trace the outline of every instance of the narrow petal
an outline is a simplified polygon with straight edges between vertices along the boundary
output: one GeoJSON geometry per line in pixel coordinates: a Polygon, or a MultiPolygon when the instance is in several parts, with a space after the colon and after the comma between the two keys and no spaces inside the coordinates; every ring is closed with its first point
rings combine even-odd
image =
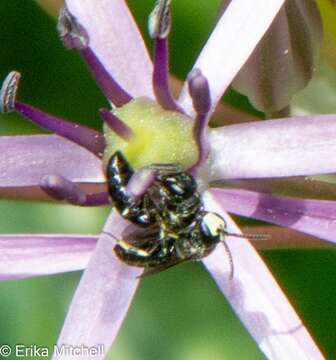
{"type": "MultiPolygon", "coordinates": [[[[212,111],[216,107],[217,103],[240,69],[245,63],[257,44],[272,22],[277,13],[283,4],[285,0],[256,0],[252,1],[248,0],[237,0],[229,2],[230,4],[218,22],[215,28],[193,67],[200,69],[209,82],[212,102],[212,111]]],[[[180,104],[188,114],[193,115],[192,103],[187,90],[187,85],[185,85],[180,97],[180,104]]]]}
{"type": "MultiPolygon", "coordinates": [[[[103,345],[105,354],[93,357],[81,357],[81,359],[100,359],[104,358],[118,331],[125,316],[138,284],[139,279],[137,278],[141,273],[141,269],[123,265],[114,255],[113,249],[115,241],[108,233],[112,233],[115,238],[120,238],[122,230],[129,224],[123,218],[112,212],[105,225],[104,230],[99,239],[96,250],[92,257],[86,270],[83,275],[72,302],[58,341],[58,345],[67,344],[74,346],[94,346],[103,345]]],[[[53,359],[66,359],[66,356],[54,354],[53,359]]]]}
{"type": "Polygon", "coordinates": [[[322,37],[322,23],[317,4],[310,0],[293,0],[287,2],[281,10],[269,29],[235,79],[233,86],[238,91],[248,96],[254,107],[270,115],[280,111],[288,106],[294,94],[305,87],[313,76],[317,63],[322,37]]]}
{"type": "MultiPolygon", "coordinates": [[[[296,177],[272,178],[246,179],[240,180],[229,180],[213,182],[210,186],[221,188],[232,188],[244,190],[248,190],[266,193],[271,193],[274,195],[289,196],[309,199],[330,200],[336,200],[336,188],[335,183],[329,182],[322,180],[322,181],[317,177],[298,176],[296,177]]],[[[328,175],[323,175],[324,177],[328,175]]]]}
{"type": "Polygon", "coordinates": [[[336,150],[336,115],[316,115],[256,122],[234,125],[213,129],[209,133],[209,143],[211,148],[212,170],[212,180],[240,178],[280,177],[304,175],[312,175],[336,172],[336,159],[334,155],[336,150]]]}
{"type": "MultiPolygon", "coordinates": [[[[230,303],[234,310],[256,342],[267,359],[324,359],[322,355],[306,329],[262,260],[254,249],[246,239],[226,237],[226,241],[233,258],[234,278],[230,280],[227,275],[227,263],[222,260],[228,257],[223,246],[218,246],[214,252],[202,261],[230,303]]],[[[238,233],[239,229],[210,193],[205,193],[204,200],[207,208],[221,214],[226,220],[229,232],[238,233]]]]}
{"type": "Polygon", "coordinates": [[[91,153],[85,149],[67,140],[55,135],[34,135],[30,136],[6,136],[0,137],[0,187],[18,187],[39,185],[41,177],[45,175],[59,175],[64,177],[73,182],[94,183],[104,182],[104,175],[102,169],[101,161],[91,153]]]}
{"type": "Polygon", "coordinates": [[[119,84],[123,88],[134,97],[143,96],[153,97],[151,76],[152,72],[152,65],[143,41],[134,21],[124,0],[66,0],[66,5],[70,13],[75,17],[77,21],[85,30],[89,38],[89,47],[107,71],[119,84]]]}
{"type": "Polygon", "coordinates": [[[321,239],[330,241],[336,243],[336,201],[310,200],[276,196],[268,194],[249,191],[229,189],[214,189],[209,190],[224,207],[229,212],[239,215],[266,221],[275,224],[283,226],[315,236],[321,239]]]}
{"type": "Polygon", "coordinates": [[[37,276],[80,270],[86,267],[90,257],[94,250],[97,240],[97,236],[67,235],[0,235],[0,281],[19,279],[37,276]]]}

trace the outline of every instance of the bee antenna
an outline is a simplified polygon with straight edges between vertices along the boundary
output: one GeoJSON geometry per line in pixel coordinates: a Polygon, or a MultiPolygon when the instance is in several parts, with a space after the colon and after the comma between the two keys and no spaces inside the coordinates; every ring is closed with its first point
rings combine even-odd
{"type": "Polygon", "coordinates": [[[241,238],[245,238],[255,240],[268,240],[272,237],[271,236],[270,234],[250,234],[242,233],[244,234],[231,233],[224,230],[224,234],[228,236],[241,238]]]}
{"type": "Polygon", "coordinates": [[[117,241],[119,240],[111,233],[106,231],[102,231],[101,234],[104,234],[108,236],[117,241]]]}
{"type": "MultiPolygon", "coordinates": [[[[231,233],[225,230],[223,230],[224,235],[229,236],[241,238],[255,239],[262,240],[267,240],[271,238],[271,235],[267,234],[243,234],[231,233]]],[[[234,266],[233,257],[230,249],[226,241],[223,239],[221,242],[223,245],[225,249],[228,259],[230,266],[230,273],[229,277],[231,281],[232,280],[234,276],[234,266]]]]}
{"type": "Polygon", "coordinates": [[[222,240],[221,242],[223,245],[225,249],[228,259],[230,267],[230,270],[229,279],[232,280],[234,276],[234,268],[233,257],[230,249],[228,245],[225,240],[222,240]]]}

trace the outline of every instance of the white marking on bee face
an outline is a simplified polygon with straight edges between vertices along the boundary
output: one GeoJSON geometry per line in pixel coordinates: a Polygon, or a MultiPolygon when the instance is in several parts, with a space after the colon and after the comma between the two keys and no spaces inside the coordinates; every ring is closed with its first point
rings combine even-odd
{"type": "Polygon", "coordinates": [[[225,228],[225,223],[222,217],[221,217],[215,213],[209,212],[204,215],[203,220],[207,227],[211,236],[218,236],[225,228]]]}

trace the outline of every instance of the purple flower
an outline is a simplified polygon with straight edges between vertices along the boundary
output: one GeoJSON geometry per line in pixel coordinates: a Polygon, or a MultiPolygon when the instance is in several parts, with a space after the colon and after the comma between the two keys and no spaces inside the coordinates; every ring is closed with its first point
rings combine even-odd
{"type": "MultiPolygon", "coordinates": [[[[240,0],[232,1],[222,16],[197,60],[177,101],[171,96],[168,86],[168,66],[167,36],[169,32],[169,1],[160,1],[151,20],[150,32],[155,41],[154,64],[150,61],[140,35],[123,0],[67,0],[59,20],[59,32],[66,46],[76,48],[87,63],[98,84],[112,105],[114,111],[100,110],[108,131],[116,133],[119,138],[131,143],[137,134],[127,121],[117,114],[133,99],[145,96],[155,100],[166,111],[177,113],[185,119],[185,127],[194,118],[192,136],[187,146],[193,148],[192,141],[197,145],[194,161],[185,163],[199,180],[205,207],[222,215],[225,219],[230,233],[240,232],[226,211],[263,220],[314,235],[324,240],[333,241],[335,226],[334,203],[330,201],[292,199],[249,190],[218,188],[211,186],[215,181],[310,175],[335,172],[336,162],[331,155],[334,151],[336,126],[334,116],[316,116],[247,123],[208,130],[208,120],[226,89],[247,59],[283,4],[283,0],[256,1],[240,0]]],[[[51,116],[17,100],[16,93],[20,74],[13,72],[5,80],[1,94],[2,111],[15,111],[57,135],[22,136],[0,138],[0,184],[3,192],[19,188],[40,187],[52,197],[83,206],[101,205],[109,202],[106,190],[87,194],[77,185],[83,183],[98,185],[105,183],[101,159],[104,151],[109,155],[109,139],[100,133],[51,116]]],[[[233,258],[234,278],[230,280],[231,266],[224,245],[218,245],[215,251],[202,261],[266,357],[271,358],[324,358],[264,263],[247,239],[227,236],[226,241],[233,258]]],[[[94,346],[103,343],[106,351],[112,343],[124,318],[138,284],[141,270],[121,263],[113,254],[114,242],[108,234],[119,240],[123,230],[128,223],[113,210],[106,223],[76,292],[59,338],[58,343],[63,344],[94,346]]],[[[96,237],[34,236],[4,237],[0,238],[0,275],[2,279],[13,279],[85,268],[96,241],[96,237]]]]}
{"type": "Polygon", "coordinates": [[[322,39],[322,25],[321,16],[316,2],[308,0],[298,0],[296,1],[287,1],[279,12],[271,27],[262,39],[235,79],[233,86],[240,92],[248,96],[254,107],[267,114],[268,118],[284,117],[284,113],[289,114],[288,108],[293,95],[305,87],[312,77],[317,65],[322,39]]]}

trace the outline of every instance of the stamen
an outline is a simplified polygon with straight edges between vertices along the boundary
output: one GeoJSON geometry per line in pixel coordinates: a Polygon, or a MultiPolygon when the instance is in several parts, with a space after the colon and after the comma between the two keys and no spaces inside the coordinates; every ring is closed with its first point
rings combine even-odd
{"type": "Polygon", "coordinates": [[[168,43],[168,37],[171,27],[171,18],[169,4],[170,6],[170,0],[158,0],[152,12],[149,17],[148,24],[149,33],[152,38],[155,39],[154,53],[154,57],[153,61],[154,65],[153,74],[153,89],[157,100],[164,109],[182,112],[182,111],[175,101],[170,92],[168,80],[169,74],[168,43]]]}
{"type": "Polygon", "coordinates": [[[163,39],[167,38],[170,32],[171,28],[171,23],[170,4],[171,0],[158,0],[155,5],[153,10],[149,16],[148,23],[148,27],[149,33],[152,38],[158,38],[163,39]]]}
{"type": "Polygon", "coordinates": [[[111,101],[114,106],[119,107],[124,105],[133,99],[131,95],[126,92],[111,76],[95,55],[91,48],[87,47],[87,48],[80,51],[83,58],[86,62],[94,78],[106,97],[111,101]]]}
{"type": "Polygon", "coordinates": [[[211,106],[211,102],[209,86],[206,77],[204,77],[199,69],[193,69],[188,76],[189,91],[192,98],[194,108],[197,114],[207,114],[210,110],[211,106]]]}
{"type": "Polygon", "coordinates": [[[135,172],[130,179],[127,185],[126,191],[129,196],[133,199],[137,199],[141,197],[148,189],[154,182],[156,177],[155,171],[147,167],[145,167],[135,172]]]}
{"type": "Polygon", "coordinates": [[[85,148],[97,156],[101,158],[105,148],[105,140],[103,134],[87,127],[81,126],[45,113],[27,104],[17,101],[16,97],[18,89],[19,80],[21,76],[19,72],[11,71],[4,81],[0,91],[0,112],[4,113],[16,111],[33,123],[44,129],[48,130],[73,142],[85,148]]]}
{"type": "Polygon", "coordinates": [[[129,127],[109,110],[102,107],[99,111],[100,115],[104,122],[108,125],[110,129],[114,132],[120,137],[124,139],[125,141],[129,141],[134,135],[134,134],[131,128],[129,127]]]}
{"type": "Polygon", "coordinates": [[[27,119],[42,128],[48,130],[73,142],[85,148],[89,151],[101,158],[105,147],[105,140],[103,134],[94,130],[56,117],[43,112],[27,104],[19,102],[15,102],[15,110],[27,119]]]}
{"type": "Polygon", "coordinates": [[[87,47],[89,43],[89,37],[86,31],[82,25],[73,17],[65,6],[60,10],[57,26],[57,30],[62,41],[65,46],[70,49],[74,48],[79,50],[83,49],[87,47]]]}
{"type": "Polygon", "coordinates": [[[13,71],[8,74],[3,83],[0,92],[0,113],[6,113],[15,111],[15,103],[16,95],[18,88],[19,81],[21,77],[21,73],[14,71],[13,71]]]}
{"type": "Polygon", "coordinates": [[[57,27],[60,37],[64,44],[68,48],[74,48],[78,50],[84,59],[97,83],[100,87],[106,97],[117,107],[121,106],[132,100],[131,95],[126,92],[113,78],[96,56],[89,46],[89,37],[85,29],[70,13],[66,7],[63,7],[60,12],[57,27]]]}
{"type": "Polygon", "coordinates": [[[69,203],[74,205],[85,206],[94,206],[107,205],[110,203],[108,194],[104,193],[86,194],[77,184],[72,182],[61,176],[57,175],[47,175],[42,177],[40,181],[40,186],[48,195],[54,199],[59,200],[64,200],[69,203]]]}
{"type": "Polygon", "coordinates": [[[207,79],[204,77],[199,69],[195,69],[189,74],[188,79],[189,91],[192,98],[194,108],[197,114],[195,121],[194,132],[195,137],[197,142],[199,146],[199,157],[197,163],[191,168],[191,172],[194,172],[200,164],[206,160],[209,151],[206,136],[206,131],[209,118],[209,112],[211,108],[211,100],[209,87],[207,79]]]}

